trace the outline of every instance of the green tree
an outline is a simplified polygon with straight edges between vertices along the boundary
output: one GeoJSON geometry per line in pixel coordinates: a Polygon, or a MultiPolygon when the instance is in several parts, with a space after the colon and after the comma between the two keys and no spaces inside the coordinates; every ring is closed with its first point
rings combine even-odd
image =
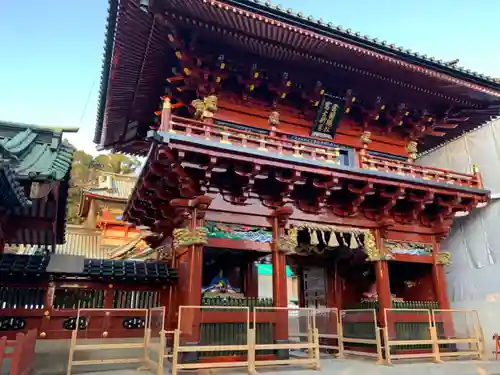
{"type": "Polygon", "coordinates": [[[98,156],[94,160],[96,164],[98,164],[103,171],[115,173],[120,174],[129,174],[134,172],[140,165],[140,163],[138,159],[134,157],[130,157],[123,154],[103,154],[98,156]]]}

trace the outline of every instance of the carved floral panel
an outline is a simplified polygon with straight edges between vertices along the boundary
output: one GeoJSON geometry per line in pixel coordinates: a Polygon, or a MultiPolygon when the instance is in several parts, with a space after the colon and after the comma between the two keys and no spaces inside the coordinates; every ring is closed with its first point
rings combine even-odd
{"type": "Polygon", "coordinates": [[[208,230],[208,238],[215,238],[237,240],[244,240],[265,243],[272,243],[272,231],[268,228],[253,226],[226,223],[206,222],[205,226],[208,230]]]}
{"type": "Polygon", "coordinates": [[[403,255],[426,256],[432,256],[432,245],[423,243],[413,242],[407,242],[386,240],[384,243],[385,249],[390,253],[395,255],[399,254],[403,255]]]}

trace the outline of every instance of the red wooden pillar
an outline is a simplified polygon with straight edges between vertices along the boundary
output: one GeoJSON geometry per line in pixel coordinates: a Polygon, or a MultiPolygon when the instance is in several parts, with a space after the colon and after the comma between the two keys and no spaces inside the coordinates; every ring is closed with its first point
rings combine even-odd
{"type": "MultiPolygon", "coordinates": [[[[392,301],[390,289],[389,277],[388,264],[386,260],[379,260],[374,262],[374,266],[376,279],[376,286],[378,298],[379,309],[378,318],[379,324],[381,327],[385,327],[391,322],[387,322],[385,316],[385,309],[390,309],[392,306],[392,301]]],[[[388,315],[390,320],[390,312],[388,315]]]]}
{"type": "Polygon", "coordinates": [[[445,277],[444,269],[444,265],[440,264],[433,264],[432,269],[433,280],[434,292],[440,309],[450,309],[450,305],[447,292],[445,277]]]}
{"type": "Polygon", "coordinates": [[[387,327],[387,329],[392,330],[393,326],[390,311],[387,315],[389,321],[386,321],[386,316],[385,309],[389,309],[392,308],[392,298],[390,288],[388,264],[387,260],[381,259],[385,253],[383,240],[380,230],[374,231],[375,240],[380,256],[379,260],[374,260],[374,269],[376,280],[376,287],[378,298],[379,309],[378,316],[379,327],[387,327]]]}
{"type": "MultiPolygon", "coordinates": [[[[186,344],[199,342],[199,332],[201,321],[201,313],[200,308],[195,308],[201,304],[202,282],[203,260],[203,243],[195,243],[184,246],[181,245],[174,249],[178,262],[178,269],[179,277],[176,290],[179,306],[195,306],[191,308],[179,308],[178,313],[179,323],[182,334],[182,341],[186,344]]],[[[192,200],[182,199],[175,199],[171,201],[171,206],[179,212],[185,219],[185,224],[191,233],[204,224],[204,219],[206,210],[211,202],[212,198],[205,196],[201,196],[192,200]]],[[[174,232],[174,241],[176,240],[174,232]]]]}
{"type": "Polygon", "coordinates": [[[450,309],[450,306],[447,291],[444,270],[444,265],[438,264],[437,260],[440,249],[440,243],[434,240],[433,247],[433,262],[432,269],[433,283],[435,295],[440,309],[450,309]]]}
{"type": "MultiPolygon", "coordinates": [[[[337,263],[325,267],[326,295],[326,307],[331,308],[337,308],[337,314],[330,312],[326,315],[326,319],[317,320],[317,327],[322,333],[333,334],[338,334],[338,326],[340,319],[340,311],[342,308],[342,280],[339,274],[337,263]],[[321,327],[321,324],[325,324],[326,326],[321,327]]],[[[326,342],[330,345],[338,345],[338,341],[331,339],[327,339],[326,342]]]]}
{"type": "Polygon", "coordinates": [[[257,298],[259,290],[258,285],[258,273],[257,268],[254,262],[250,262],[246,265],[244,283],[244,289],[246,297],[257,298]]]}
{"type": "MultiPolygon", "coordinates": [[[[272,277],[273,285],[273,306],[279,308],[287,307],[288,303],[287,288],[286,261],[286,257],[284,253],[278,249],[278,242],[281,236],[284,235],[284,230],[289,217],[293,211],[291,207],[282,207],[275,210],[271,216],[272,230],[273,239],[272,244],[272,265],[273,273],[272,277]]],[[[278,308],[277,319],[275,326],[274,336],[275,342],[288,341],[288,313],[284,310],[280,311],[278,308]]]]}
{"type": "MultiPolygon", "coordinates": [[[[434,237],[433,248],[433,260],[432,271],[434,292],[437,300],[439,309],[444,310],[450,310],[450,305],[447,290],[444,269],[444,265],[438,263],[438,255],[440,252],[440,244],[434,237]]],[[[445,337],[451,337],[454,335],[453,320],[453,314],[441,312],[443,313],[437,315],[443,320],[443,326],[445,337]]]]}
{"type": "MultiPolygon", "coordinates": [[[[172,330],[177,328],[176,323],[176,313],[178,309],[177,285],[166,285],[166,288],[161,292],[160,301],[160,306],[165,306],[165,326],[167,330],[172,330]]],[[[162,243],[163,246],[167,246],[171,247],[171,260],[164,260],[168,265],[171,269],[178,270],[178,264],[177,259],[171,238],[172,237],[167,237],[162,243]]]]}

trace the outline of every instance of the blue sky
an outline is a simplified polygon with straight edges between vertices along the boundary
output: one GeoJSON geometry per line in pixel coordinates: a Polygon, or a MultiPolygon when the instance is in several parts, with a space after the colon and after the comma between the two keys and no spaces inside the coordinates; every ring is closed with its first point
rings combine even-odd
{"type": "MultiPolygon", "coordinates": [[[[73,126],[81,127],[79,133],[67,137],[79,148],[95,153],[95,148],[92,142],[94,130],[99,89],[107,6],[107,0],[88,0],[82,1],[52,0],[46,1],[26,0],[22,1],[4,1],[0,9],[0,119],[58,127],[73,126]]],[[[422,53],[447,60],[459,58],[462,66],[500,78],[500,0],[425,0],[413,1],[381,0],[377,1],[359,0],[352,2],[325,0],[282,0],[282,6],[326,21],[403,46],[422,53]]]]}

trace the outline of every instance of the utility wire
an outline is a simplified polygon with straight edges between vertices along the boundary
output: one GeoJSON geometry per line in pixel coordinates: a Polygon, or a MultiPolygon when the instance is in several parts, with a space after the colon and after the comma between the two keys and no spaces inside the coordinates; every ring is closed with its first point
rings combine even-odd
{"type": "Polygon", "coordinates": [[[80,119],[78,125],[80,127],[82,123],[88,106],[90,99],[92,93],[96,82],[95,78],[94,80],[89,91],[84,107],[82,111],[80,119]]]}

